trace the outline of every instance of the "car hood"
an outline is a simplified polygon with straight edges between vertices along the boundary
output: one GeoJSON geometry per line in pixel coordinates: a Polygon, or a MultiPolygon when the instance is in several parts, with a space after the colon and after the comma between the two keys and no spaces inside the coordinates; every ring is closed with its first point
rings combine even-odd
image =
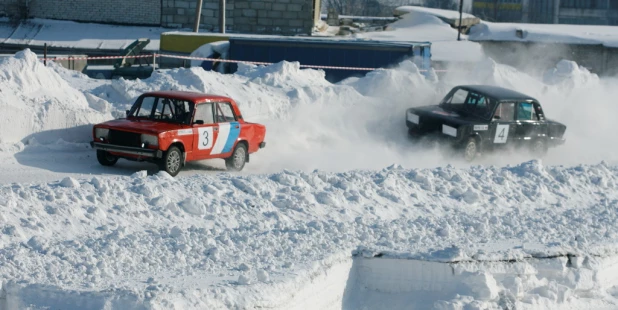
{"type": "Polygon", "coordinates": [[[481,118],[462,114],[458,112],[451,110],[444,109],[437,105],[427,106],[417,107],[409,109],[409,111],[418,115],[422,117],[426,120],[431,120],[443,122],[448,123],[455,125],[473,124],[482,123],[487,123],[488,121],[481,118]]]}
{"type": "Polygon", "coordinates": [[[133,132],[138,133],[155,134],[159,134],[168,131],[172,130],[176,130],[184,128],[190,128],[190,126],[180,124],[176,124],[164,122],[157,122],[150,120],[141,120],[119,119],[106,122],[101,124],[101,127],[118,130],[133,132]]]}

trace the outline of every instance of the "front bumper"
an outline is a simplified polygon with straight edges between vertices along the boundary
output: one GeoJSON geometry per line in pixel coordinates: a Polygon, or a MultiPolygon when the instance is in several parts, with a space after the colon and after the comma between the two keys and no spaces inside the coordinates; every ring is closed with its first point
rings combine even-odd
{"type": "Polygon", "coordinates": [[[131,147],[116,145],[97,142],[91,141],[90,144],[93,149],[95,149],[112,152],[123,153],[133,155],[141,156],[143,157],[162,158],[163,153],[161,150],[157,150],[135,147],[131,147]]]}
{"type": "Polygon", "coordinates": [[[566,139],[564,138],[550,137],[549,140],[549,144],[552,146],[556,146],[563,145],[566,141],[566,139]]]}

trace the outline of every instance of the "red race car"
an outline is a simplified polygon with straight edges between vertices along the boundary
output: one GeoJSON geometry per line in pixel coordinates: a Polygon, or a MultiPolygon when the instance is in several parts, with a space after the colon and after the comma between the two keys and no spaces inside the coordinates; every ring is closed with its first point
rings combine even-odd
{"type": "Polygon", "coordinates": [[[185,162],[218,158],[225,159],[227,170],[240,171],[249,160],[249,155],[266,146],[264,141],[266,130],[264,125],[244,121],[241,113],[235,101],[228,97],[185,91],[156,91],[142,94],[135,102],[130,110],[126,111],[127,118],[108,121],[94,126],[91,146],[97,150],[97,159],[101,165],[112,166],[121,158],[134,161],[147,161],[155,163],[172,176],[176,176],[185,162]]]}

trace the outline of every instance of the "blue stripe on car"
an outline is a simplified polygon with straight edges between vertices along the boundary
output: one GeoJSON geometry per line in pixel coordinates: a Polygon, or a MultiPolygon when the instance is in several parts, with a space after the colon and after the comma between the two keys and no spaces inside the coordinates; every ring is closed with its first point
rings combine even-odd
{"type": "Polygon", "coordinates": [[[234,146],[235,142],[238,138],[240,133],[240,127],[239,122],[231,122],[230,125],[230,129],[226,144],[225,145],[223,149],[222,153],[226,153],[231,151],[234,146]]]}

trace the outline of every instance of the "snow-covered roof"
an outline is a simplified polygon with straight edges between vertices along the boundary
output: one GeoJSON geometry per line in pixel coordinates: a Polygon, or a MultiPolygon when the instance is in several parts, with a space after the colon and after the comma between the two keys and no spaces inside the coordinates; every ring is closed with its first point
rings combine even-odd
{"type": "Polygon", "coordinates": [[[561,24],[536,24],[514,23],[499,23],[483,22],[472,27],[469,34],[469,40],[474,41],[503,41],[526,42],[551,43],[580,44],[590,44],[594,45],[599,44],[609,47],[618,47],[618,27],[614,26],[571,25],[561,24]],[[521,37],[517,34],[520,29],[521,37]]]}
{"type": "Polygon", "coordinates": [[[467,41],[467,36],[462,34],[462,41],[457,41],[458,36],[457,31],[437,15],[449,17],[460,14],[455,11],[432,9],[417,7],[410,7],[409,12],[402,16],[400,20],[390,24],[387,31],[383,31],[359,33],[355,36],[374,40],[395,41],[407,42],[405,41],[426,41],[432,43],[431,51],[433,60],[444,61],[459,61],[472,62],[480,60],[483,54],[481,46],[476,42],[467,41]]]}
{"type": "Polygon", "coordinates": [[[31,19],[15,27],[9,23],[0,23],[0,44],[13,44],[41,46],[47,43],[48,47],[54,47],[84,49],[98,49],[121,50],[127,47],[136,40],[142,38],[147,38],[151,40],[144,50],[150,51],[159,49],[160,34],[171,29],[159,27],[126,26],[86,23],[40,19],[31,19]]]}
{"type": "MultiPolygon", "coordinates": [[[[395,9],[395,15],[401,15],[406,13],[404,12],[418,12],[433,15],[440,18],[449,19],[459,19],[460,15],[458,11],[441,9],[430,8],[418,6],[400,6],[395,9]]],[[[476,18],[474,15],[467,13],[462,13],[462,18],[476,18]]]]}

